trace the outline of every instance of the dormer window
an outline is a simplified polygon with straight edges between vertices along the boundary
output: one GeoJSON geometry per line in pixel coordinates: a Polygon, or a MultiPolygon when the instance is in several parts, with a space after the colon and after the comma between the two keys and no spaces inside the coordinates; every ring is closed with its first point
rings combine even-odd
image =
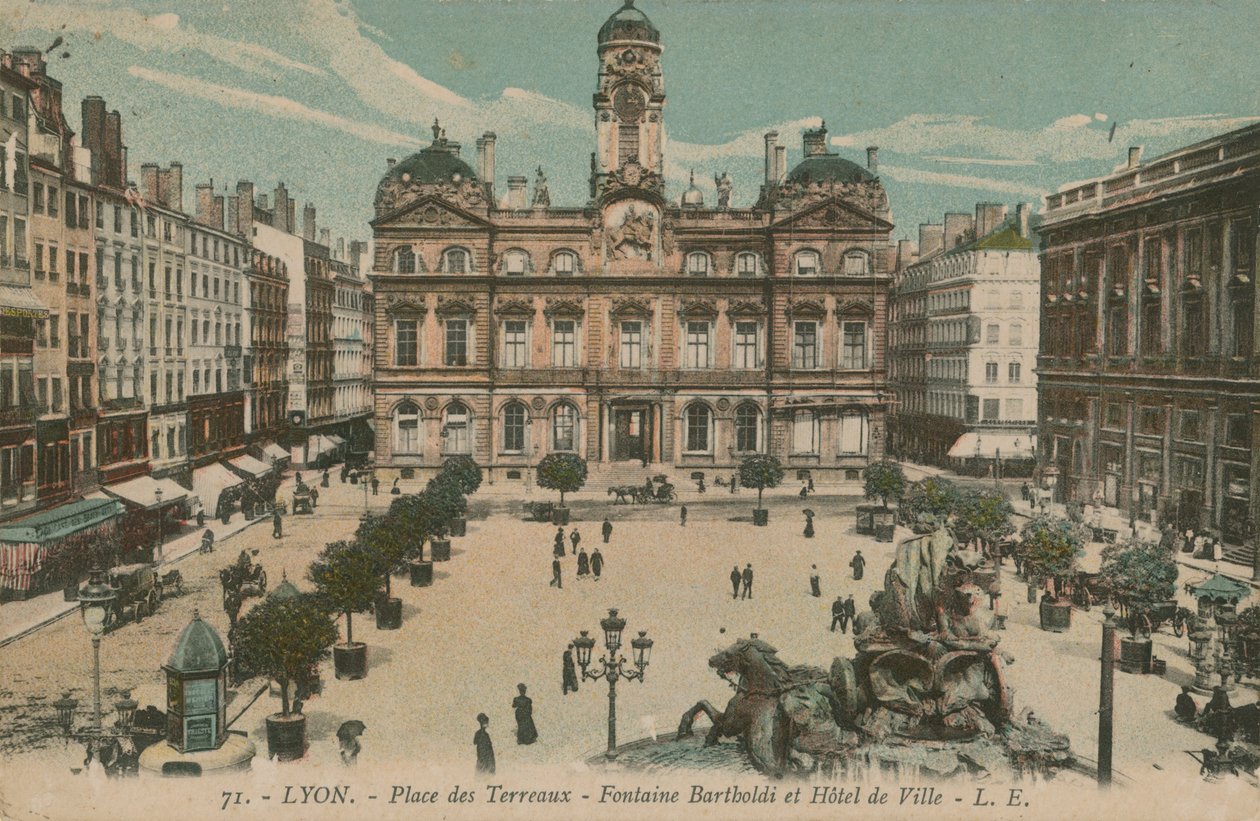
{"type": "Polygon", "coordinates": [[[869,257],[865,252],[859,251],[850,251],[845,254],[843,260],[843,268],[845,276],[861,276],[868,275],[870,271],[869,257]]]}
{"type": "Polygon", "coordinates": [[[518,250],[512,250],[505,253],[503,265],[503,271],[506,276],[523,276],[527,273],[529,265],[529,257],[524,251],[518,250]]]}
{"type": "Polygon", "coordinates": [[[416,257],[412,248],[408,247],[399,248],[395,253],[394,258],[394,272],[399,273],[415,273],[416,269],[416,257]]]}
{"type": "Polygon", "coordinates": [[[553,257],[553,262],[552,266],[553,272],[556,276],[568,277],[573,276],[576,269],[576,255],[569,251],[559,251],[553,257]]]}
{"type": "Polygon", "coordinates": [[[736,256],[736,273],[739,278],[751,278],[760,275],[760,258],[755,252],[742,252],[736,256]]]}
{"type": "Polygon", "coordinates": [[[688,276],[703,277],[708,277],[711,268],[710,257],[705,252],[692,252],[687,255],[686,262],[686,271],[688,276]]]}
{"type": "Polygon", "coordinates": [[[821,261],[818,252],[811,250],[805,250],[797,253],[795,257],[794,271],[797,276],[809,277],[818,275],[821,267],[821,261]]]}
{"type": "Polygon", "coordinates": [[[442,272],[460,274],[469,273],[471,269],[471,257],[468,251],[462,248],[449,248],[443,252],[442,264],[442,272]]]}

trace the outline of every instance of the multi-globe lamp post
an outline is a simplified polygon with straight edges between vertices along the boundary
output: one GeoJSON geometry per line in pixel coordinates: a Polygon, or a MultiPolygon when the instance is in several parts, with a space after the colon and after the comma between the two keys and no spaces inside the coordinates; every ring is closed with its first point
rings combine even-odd
{"type": "Polygon", "coordinates": [[[646,631],[639,631],[638,636],[630,641],[634,668],[628,667],[626,658],[619,654],[626,620],[618,616],[616,608],[609,610],[609,615],[599,622],[603,631],[606,654],[600,657],[595,670],[588,669],[596,639],[584,630],[573,641],[583,680],[597,680],[604,677],[609,684],[608,731],[606,757],[611,759],[616,757],[616,684],[619,679],[642,682],[650,659],[653,641],[646,636],[646,631]]]}

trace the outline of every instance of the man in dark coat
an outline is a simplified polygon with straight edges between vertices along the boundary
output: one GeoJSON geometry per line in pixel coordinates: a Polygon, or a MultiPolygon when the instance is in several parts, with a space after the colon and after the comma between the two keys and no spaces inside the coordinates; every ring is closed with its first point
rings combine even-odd
{"type": "Polygon", "coordinates": [[[549,586],[554,586],[562,589],[562,583],[561,564],[559,558],[553,558],[552,566],[553,576],[549,586]]]}
{"type": "Polygon", "coordinates": [[[841,625],[841,633],[846,632],[847,621],[844,606],[844,600],[842,595],[838,595],[831,606],[832,618],[830,628],[831,633],[835,631],[837,624],[841,625]]]}
{"type": "Polygon", "coordinates": [[[810,585],[811,595],[815,597],[821,597],[820,584],[820,578],[815,565],[811,565],[810,585]]]}
{"type": "Polygon", "coordinates": [[[526,745],[533,744],[538,738],[538,733],[532,715],[532,699],[526,695],[526,684],[518,684],[518,696],[513,699],[512,705],[517,726],[516,736],[518,745],[526,745]]]}
{"type": "Polygon", "coordinates": [[[613,526],[609,519],[606,517],[603,522],[602,527],[602,531],[603,543],[608,544],[613,531],[613,526]]]}
{"type": "Polygon", "coordinates": [[[556,555],[563,555],[564,553],[565,536],[562,527],[558,527],[554,539],[556,555]]]}
{"type": "Polygon", "coordinates": [[[862,580],[864,572],[865,560],[859,548],[856,552],[850,563],[853,573],[853,580],[862,580]]]}
{"type": "Polygon", "coordinates": [[[1176,699],[1174,711],[1178,719],[1187,723],[1193,721],[1197,713],[1197,706],[1194,700],[1190,695],[1190,686],[1183,685],[1180,693],[1176,699]]]}
{"type": "Polygon", "coordinates": [[[604,559],[598,547],[596,547],[590,557],[590,568],[597,582],[601,575],[604,564],[604,559]]]}
{"type": "Polygon", "coordinates": [[[738,597],[741,584],[742,578],[739,568],[736,566],[731,570],[730,579],[733,589],[733,599],[738,597]]]}
{"type": "Polygon", "coordinates": [[[575,527],[571,532],[569,537],[572,547],[572,551],[574,555],[578,554],[580,542],[582,537],[575,527]]]}
{"type": "Polygon", "coordinates": [[[376,476],[373,476],[370,483],[373,497],[378,495],[380,481],[376,476]]]}
{"type": "Polygon", "coordinates": [[[578,689],[578,680],[573,655],[573,645],[569,644],[562,656],[562,695],[566,695],[571,691],[576,692],[578,689]]]}
{"type": "Polygon", "coordinates": [[[273,523],[273,538],[277,539],[282,538],[282,520],[279,511],[274,511],[272,519],[273,523]]]}
{"type": "Polygon", "coordinates": [[[733,473],[731,476],[729,488],[731,494],[735,494],[737,492],[738,480],[736,474],[733,473]]]}
{"type": "Polygon", "coordinates": [[[844,607],[846,617],[845,622],[856,622],[856,606],[852,594],[849,594],[845,600],[844,607]]]}
{"type": "Polygon", "coordinates": [[[494,774],[496,769],[494,752],[492,742],[487,731],[489,719],[484,713],[480,713],[477,717],[479,728],[474,737],[474,745],[476,749],[476,773],[494,774]]]}
{"type": "Polygon", "coordinates": [[[749,562],[742,573],[742,598],[752,598],[751,590],[753,579],[753,571],[749,562]]]}
{"type": "Polygon", "coordinates": [[[687,518],[687,507],[685,504],[680,506],[680,526],[685,527],[687,518]]]}

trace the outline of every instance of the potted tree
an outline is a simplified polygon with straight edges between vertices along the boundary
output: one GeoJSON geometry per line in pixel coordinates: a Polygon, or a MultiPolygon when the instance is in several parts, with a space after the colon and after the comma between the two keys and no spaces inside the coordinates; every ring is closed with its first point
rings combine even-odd
{"type": "Polygon", "coordinates": [[[424,508],[427,515],[420,532],[425,532],[430,536],[431,554],[434,561],[449,561],[451,545],[449,537],[452,529],[452,523],[463,518],[467,508],[467,503],[456,479],[452,476],[439,474],[427,484],[422,496],[424,501],[424,508]]]}
{"type": "Polygon", "coordinates": [[[269,754],[283,761],[300,758],[305,752],[306,724],[301,708],[312,678],[312,671],[329,655],[329,649],[338,638],[335,620],[313,594],[300,594],[289,597],[271,597],[254,607],[238,621],[234,633],[234,648],[244,668],[276,680],[281,698],[281,711],[266,717],[269,754]],[[295,699],[290,699],[290,685],[294,685],[295,699]]]}
{"type": "Polygon", "coordinates": [[[583,459],[572,453],[551,453],[541,459],[536,468],[537,483],[540,487],[560,491],[560,505],[553,509],[552,523],[561,526],[568,525],[570,513],[564,502],[565,493],[575,492],[581,489],[587,479],[587,465],[583,459]]]}
{"type": "Polygon", "coordinates": [[[309,569],[308,576],[316,586],[317,592],[331,610],[345,614],[346,624],[345,641],[333,646],[335,674],[338,679],[361,679],[367,674],[367,660],[366,643],[353,641],[352,614],[365,612],[374,605],[379,587],[381,571],[379,554],[359,542],[336,541],[327,545],[309,569]]]}
{"type": "MultiPolygon", "coordinates": [[[[438,475],[446,478],[453,482],[463,496],[469,496],[479,488],[482,481],[481,469],[470,455],[453,455],[447,459],[438,475]]],[[[462,514],[452,519],[450,526],[450,532],[452,536],[465,536],[467,522],[466,515],[462,514]]]]}
{"type": "Polygon", "coordinates": [[[377,555],[377,573],[384,578],[384,586],[377,586],[377,596],[374,607],[378,629],[399,629],[401,624],[402,599],[392,596],[391,577],[407,558],[414,535],[408,527],[405,516],[401,515],[396,506],[403,499],[413,497],[399,497],[385,515],[365,515],[355,533],[355,540],[377,555]]]}
{"type": "Polygon", "coordinates": [[[1176,612],[1175,596],[1178,567],[1173,557],[1158,545],[1132,540],[1125,544],[1111,545],[1103,550],[1101,572],[1127,617],[1130,635],[1121,639],[1120,667],[1127,672],[1149,672],[1152,658],[1152,642],[1150,636],[1150,613],[1158,604],[1170,612],[1176,612]]]}
{"type": "Polygon", "coordinates": [[[903,525],[914,527],[916,522],[930,520],[936,522],[947,521],[957,510],[959,502],[959,491],[951,480],[938,477],[929,477],[923,480],[912,483],[904,493],[898,509],[898,517],[903,525]]]}
{"type": "Polygon", "coordinates": [[[1000,552],[998,545],[1001,540],[1015,532],[1011,518],[1014,514],[1014,508],[1002,492],[988,490],[969,490],[958,495],[955,508],[954,525],[955,536],[964,544],[977,543],[982,552],[994,559],[994,563],[1000,567],[1000,552]]]}
{"type": "Polygon", "coordinates": [[[755,526],[766,526],[768,522],[768,510],[762,507],[763,493],[765,489],[779,486],[784,478],[785,471],[778,459],[772,456],[763,454],[755,454],[744,458],[740,465],[739,474],[739,482],[742,487],[757,490],[757,505],[753,512],[753,522],[755,526]]]}
{"type": "Polygon", "coordinates": [[[900,502],[906,488],[906,478],[900,465],[890,460],[883,460],[869,465],[863,471],[865,498],[869,500],[879,499],[882,505],[857,505],[857,532],[873,535],[879,542],[892,542],[895,528],[895,511],[889,509],[889,499],[900,502]]]}
{"type": "Polygon", "coordinates": [[[1071,601],[1063,595],[1065,578],[1075,571],[1086,540],[1080,526],[1065,519],[1040,515],[1032,520],[1021,531],[1021,549],[1025,573],[1032,577],[1045,580],[1046,590],[1040,604],[1041,629],[1055,632],[1066,632],[1071,626],[1071,601]]]}

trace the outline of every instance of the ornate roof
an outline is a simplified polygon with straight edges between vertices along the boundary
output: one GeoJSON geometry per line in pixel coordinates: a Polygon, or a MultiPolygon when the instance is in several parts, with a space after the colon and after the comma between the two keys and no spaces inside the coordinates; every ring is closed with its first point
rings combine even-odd
{"type": "Polygon", "coordinates": [[[475,206],[484,204],[484,193],[479,191],[481,182],[473,168],[459,157],[459,144],[448,140],[436,120],[433,125],[434,139],[430,145],[394,164],[385,174],[378,185],[376,201],[378,215],[399,205],[405,200],[413,199],[426,186],[435,186],[445,189],[446,198],[459,200],[461,204],[475,206]],[[470,198],[475,202],[463,202],[470,198]]]}
{"type": "Polygon", "coordinates": [[[869,170],[858,164],[834,154],[822,154],[808,157],[797,164],[787,176],[787,182],[808,185],[815,182],[822,184],[833,182],[842,183],[870,182],[877,179],[869,170]]]}
{"type": "Polygon", "coordinates": [[[681,207],[686,209],[697,208],[702,208],[704,204],[702,191],[695,184],[694,170],[690,176],[690,186],[683,194],[681,200],[681,207]]]}
{"type": "Polygon", "coordinates": [[[600,29],[598,35],[598,43],[603,44],[611,41],[630,40],[660,43],[660,33],[645,14],[634,6],[634,0],[625,0],[624,5],[609,18],[600,29]]]}
{"type": "Polygon", "coordinates": [[[165,666],[179,673],[216,672],[224,667],[229,659],[221,639],[215,630],[195,613],[192,621],[181,634],[172,653],[165,666]]]}

